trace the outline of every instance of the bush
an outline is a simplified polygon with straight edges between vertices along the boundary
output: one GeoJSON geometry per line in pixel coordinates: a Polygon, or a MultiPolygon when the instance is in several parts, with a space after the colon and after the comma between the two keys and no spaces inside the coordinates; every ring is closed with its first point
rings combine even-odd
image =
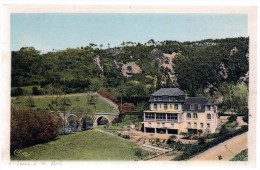
{"type": "Polygon", "coordinates": [[[38,95],[42,94],[40,90],[39,90],[37,86],[33,86],[32,89],[32,94],[34,95],[38,95]]]}
{"type": "Polygon", "coordinates": [[[174,160],[179,160],[177,161],[189,159],[202,152],[208,149],[233,137],[241,134],[248,131],[248,126],[242,126],[241,128],[237,130],[232,133],[232,132],[225,134],[211,141],[201,145],[193,145],[189,148],[184,150],[183,154],[174,158],[174,160]]]}
{"type": "Polygon", "coordinates": [[[22,88],[20,87],[13,87],[15,88],[11,88],[11,96],[19,96],[24,95],[24,92],[22,88]]]}
{"type": "Polygon", "coordinates": [[[237,120],[237,115],[231,115],[228,119],[229,122],[233,122],[237,120]]]}
{"type": "Polygon", "coordinates": [[[56,138],[58,134],[58,115],[45,111],[34,111],[34,112],[27,110],[22,110],[12,109],[11,114],[11,154],[13,154],[13,150],[21,148],[26,147],[37,144],[42,143],[48,142],[52,140],[57,139],[56,138]]]}
{"type": "Polygon", "coordinates": [[[130,136],[128,135],[123,135],[122,133],[121,137],[126,139],[130,139],[130,136]]]}
{"type": "Polygon", "coordinates": [[[236,157],[234,157],[229,161],[248,161],[248,149],[242,151],[238,154],[234,156],[236,157]]]}
{"type": "Polygon", "coordinates": [[[120,104],[119,107],[118,106],[120,112],[122,113],[127,112],[131,112],[135,110],[135,105],[132,103],[125,103],[121,106],[120,104]]]}
{"type": "Polygon", "coordinates": [[[141,159],[147,156],[147,152],[146,152],[139,148],[138,147],[135,151],[135,156],[139,158],[140,159],[141,159]]]}
{"type": "Polygon", "coordinates": [[[185,151],[190,149],[193,145],[181,144],[183,143],[172,141],[174,142],[171,142],[169,146],[171,147],[169,148],[171,148],[178,151],[185,151]]]}
{"type": "Polygon", "coordinates": [[[97,93],[103,97],[107,98],[114,102],[115,103],[119,103],[119,101],[117,99],[116,95],[112,92],[101,90],[100,89],[97,93]]]}

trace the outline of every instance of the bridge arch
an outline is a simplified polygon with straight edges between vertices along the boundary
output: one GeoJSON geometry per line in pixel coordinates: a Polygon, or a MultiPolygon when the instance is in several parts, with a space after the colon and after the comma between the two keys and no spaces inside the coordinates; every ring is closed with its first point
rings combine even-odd
{"type": "Polygon", "coordinates": [[[82,115],[79,120],[81,128],[84,130],[89,129],[87,128],[92,128],[94,124],[94,122],[93,118],[89,117],[91,116],[86,115],[82,115]]]}
{"type": "Polygon", "coordinates": [[[69,114],[67,117],[67,124],[70,125],[76,125],[77,121],[78,121],[78,117],[74,114],[69,114]]]}
{"type": "Polygon", "coordinates": [[[104,115],[99,115],[101,116],[97,116],[95,120],[95,124],[98,125],[102,125],[109,124],[111,121],[108,117],[104,115]]]}

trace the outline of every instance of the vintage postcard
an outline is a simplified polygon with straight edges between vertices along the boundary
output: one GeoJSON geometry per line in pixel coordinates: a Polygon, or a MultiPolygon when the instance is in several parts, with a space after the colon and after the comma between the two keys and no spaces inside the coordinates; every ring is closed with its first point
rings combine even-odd
{"type": "Polygon", "coordinates": [[[203,165],[207,166],[256,168],[256,90],[257,8],[253,6],[227,6],[211,7],[174,6],[102,5],[50,5],[46,4],[36,5],[17,5],[8,4],[3,9],[4,31],[2,64],[3,78],[3,114],[4,136],[3,159],[9,166],[20,165],[37,165],[49,163],[56,165],[79,162],[88,165],[96,166],[98,160],[101,165],[112,165],[116,163],[126,166],[138,162],[145,166],[166,167],[183,167],[203,165]]]}

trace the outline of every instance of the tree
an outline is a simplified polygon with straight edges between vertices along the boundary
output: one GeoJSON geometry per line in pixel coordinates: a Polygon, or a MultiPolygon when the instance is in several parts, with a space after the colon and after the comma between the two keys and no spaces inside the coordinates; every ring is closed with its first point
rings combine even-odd
{"type": "Polygon", "coordinates": [[[34,106],[35,108],[35,103],[33,98],[34,97],[30,96],[28,98],[27,96],[26,102],[26,106],[29,107],[30,111],[34,106]]]}
{"type": "Polygon", "coordinates": [[[248,92],[247,85],[244,83],[235,83],[237,84],[229,83],[223,83],[219,90],[223,95],[223,101],[220,107],[223,111],[229,110],[230,111],[238,113],[242,113],[247,109],[248,105],[248,92]]]}
{"type": "Polygon", "coordinates": [[[35,95],[40,95],[41,93],[37,86],[33,86],[32,89],[32,94],[35,95]]]}
{"type": "Polygon", "coordinates": [[[14,150],[33,145],[48,142],[57,138],[58,134],[58,117],[56,113],[52,113],[48,111],[39,111],[23,110],[19,110],[12,108],[11,113],[11,153],[12,155],[14,150]]]}

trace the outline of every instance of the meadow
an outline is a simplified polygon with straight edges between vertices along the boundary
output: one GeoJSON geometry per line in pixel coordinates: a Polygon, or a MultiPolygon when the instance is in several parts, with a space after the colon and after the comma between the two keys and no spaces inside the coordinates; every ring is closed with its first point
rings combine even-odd
{"type": "Polygon", "coordinates": [[[110,135],[94,129],[92,130],[85,131],[74,133],[69,135],[59,136],[57,140],[42,144],[35,145],[30,147],[24,148],[16,152],[16,155],[12,155],[11,158],[13,160],[85,160],[89,161],[102,160],[120,160],[131,161],[139,160],[141,156],[145,157],[146,151],[142,150],[139,146],[133,143],[119,137],[110,135]]]}
{"type": "MultiPolygon", "coordinates": [[[[90,112],[90,111],[95,113],[99,112],[104,113],[104,112],[109,113],[118,113],[117,109],[116,109],[105,102],[95,95],[93,95],[95,100],[94,104],[89,104],[89,100],[92,94],[90,93],[80,93],[76,94],[69,94],[61,96],[59,96],[60,98],[64,97],[70,100],[70,104],[67,108],[66,111],[75,112],[90,112]]],[[[36,110],[50,110],[49,104],[51,103],[51,100],[56,100],[58,96],[45,95],[41,95],[43,96],[20,96],[12,98],[11,102],[14,107],[23,109],[25,108],[29,108],[28,103],[29,97],[32,102],[33,100],[33,106],[29,109],[36,110]]]]}

